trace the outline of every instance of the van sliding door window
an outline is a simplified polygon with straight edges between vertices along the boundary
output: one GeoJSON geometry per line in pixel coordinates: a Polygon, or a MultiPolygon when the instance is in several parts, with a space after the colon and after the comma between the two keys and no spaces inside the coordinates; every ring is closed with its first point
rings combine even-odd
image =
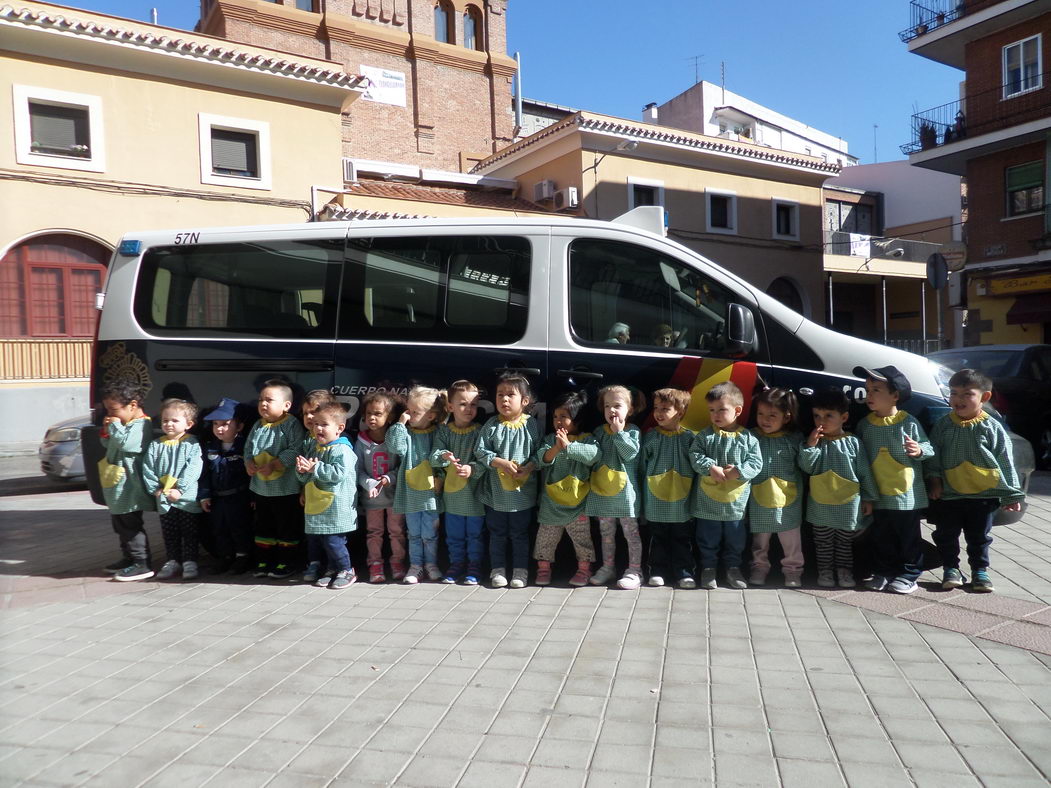
{"type": "Polygon", "coordinates": [[[344,243],[342,236],[336,239],[216,244],[151,248],[144,256],[139,272],[134,305],[136,319],[144,329],[160,334],[185,336],[218,337],[233,335],[255,335],[278,338],[333,338],[336,319],[336,300],[344,243]]]}
{"type": "Polygon", "coordinates": [[[340,338],[349,339],[397,340],[484,345],[511,344],[524,335],[527,321],[531,247],[525,238],[501,236],[400,236],[349,240],[341,310],[340,338]]]}
{"type": "Polygon", "coordinates": [[[678,261],[647,248],[621,242],[579,238],[570,245],[570,325],[575,338],[583,344],[604,345],[622,344],[640,349],[704,355],[722,355],[726,347],[726,321],[729,303],[734,300],[730,291],[678,261]]]}

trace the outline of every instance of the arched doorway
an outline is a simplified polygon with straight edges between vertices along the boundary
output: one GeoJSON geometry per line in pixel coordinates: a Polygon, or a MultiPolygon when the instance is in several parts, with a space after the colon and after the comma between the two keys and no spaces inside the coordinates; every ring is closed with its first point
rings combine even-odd
{"type": "Polygon", "coordinates": [[[801,292],[796,284],[788,278],[781,277],[774,280],[767,289],[766,293],[785,306],[805,316],[808,311],[801,292]]]}

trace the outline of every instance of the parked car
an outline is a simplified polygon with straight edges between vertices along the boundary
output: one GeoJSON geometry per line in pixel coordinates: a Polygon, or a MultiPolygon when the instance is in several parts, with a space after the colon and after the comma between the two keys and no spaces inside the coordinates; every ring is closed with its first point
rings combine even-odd
{"type": "Polygon", "coordinates": [[[956,371],[965,368],[977,369],[992,378],[994,389],[991,404],[1004,418],[1011,430],[1023,436],[1032,444],[1038,467],[1051,468],[1051,345],[984,345],[935,351],[927,357],[956,371]]]}
{"type": "Polygon", "coordinates": [[[81,442],[81,430],[91,425],[91,416],[87,415],[71,418],[48,427],[38,451],[42,472],[49,478],[55,481],[85,481],[85,473],[81,442]]]}

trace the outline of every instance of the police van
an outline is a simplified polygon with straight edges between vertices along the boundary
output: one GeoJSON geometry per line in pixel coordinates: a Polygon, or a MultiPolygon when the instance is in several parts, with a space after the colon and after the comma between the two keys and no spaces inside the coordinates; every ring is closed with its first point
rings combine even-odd
{"type": "MultiPolygon", "coordinates": [[[[910,380],[915,395],[903,406],[928,425],[946,410],[947,370],[917,355],[837,333],[813,323],[710,260],[664,236],[662,209],[642,206],[611,222],[552,217],[359,221],[129,233],[123,239],[110,266],[95,349],[92,401],[99,405],[101,387],[110,380],[131,378],[148,389],[145,412],[156,417],[162,399],[179,396],[207,407],[225,396],[252,402],[266,379],[285,377],[298,393],[328,388],[349,406],[351,423],[364,395],[377,389],[402,393],[416,383],[439,387],[465,377],[492,393],[498,375],[515,370],[530,377],[539,403],[533,414],[543,419],[543,400],[569,387],[594,391],[603,384],[622,383],[647,393],[668,385],[694,391],[694,398],[683,424],[697,430],[708,423],[704,393],[715,383],[731,379],[749,396],[758,385],[789,387],[803,395],[832,385],[863,401],[865,384],[851,373],[856,365],[897,366],[910,380]]],[[[85,434],[88,469],[101,450],[92,434],[85,434]]]]}

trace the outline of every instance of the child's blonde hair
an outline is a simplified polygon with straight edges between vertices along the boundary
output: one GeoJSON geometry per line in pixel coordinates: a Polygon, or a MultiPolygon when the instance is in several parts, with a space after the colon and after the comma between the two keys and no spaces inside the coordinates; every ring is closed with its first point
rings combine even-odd
{"type": "Polygon", "coordinates": [[[162,418],[165,411],[174,410],[179,413],[190,422],[196,422],[197,417],[199,410],[197,405],[188,401],[177,398],[170,398],[163,401],[161,407],[161,411],[162,418]]]}
{"type": "Polygon", "coordinates": [[[447,400],[451,401],[456,394],[462,392],[480,392],[480,388],[474,383],[465,379],[461,379],[452,383],[447,390],[447,400]]]}
{"type": "Polygon", "coordinates": [[[706,395],[706,399],[709,403],[724,399],[728,400],[734,406],[743,408],[744,402],[743,393],[737,385],[728,381],[713,386],[706,395]]]}
{"type": "Polygon", "coordinates": [[[597,405],[600,412],[605,409],[605,400],[608,395],[613,394],[620,394],[624,396],[629,406],[629,416],[646,408],[646,401],[645,396],[640,392],[621,385],[616,384],[603,387],[598,393],[597,400],[597,405]]]}
{"type": "Polygon", "coordinates": [[[448,397],[446,390],[420,386],[415,386],[407,393],[406,402],[411,404],[415,402],[425,405],[429,412],[435,413],[435,423],[444,423],[448,416],[446,408],[448,397]]]}
{"type": "Polygon", "coordinates": [[[673,388],[663,388],[653,392],[652,399],[655,404],[658,401],[670,403],[680,415],[685,413],[689,406],[692,399],[691,393],[681,389],[673,388]]]}

